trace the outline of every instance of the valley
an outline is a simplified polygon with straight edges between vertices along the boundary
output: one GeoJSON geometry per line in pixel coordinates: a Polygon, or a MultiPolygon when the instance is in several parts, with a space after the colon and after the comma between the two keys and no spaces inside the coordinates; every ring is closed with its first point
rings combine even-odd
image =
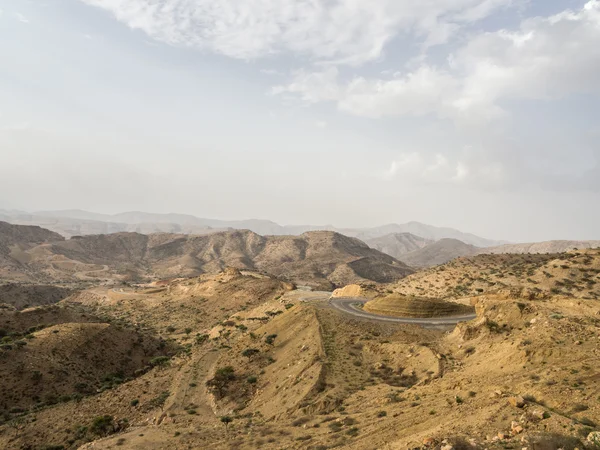
{"type": "Polygon", "coordinates": [[[122,233],[65,239],[37,228],[4,225],[0,319],[0,449],[192,449],[467,449],[595,449],[600,417],[600,262],[600,249],[584,249],[548,254],[473,254],[428,268],[411,267],[355,239],[332,232],[309,232],[297,237],[265,237],[249,232],[230,231],[206,236],[122,233]]]}

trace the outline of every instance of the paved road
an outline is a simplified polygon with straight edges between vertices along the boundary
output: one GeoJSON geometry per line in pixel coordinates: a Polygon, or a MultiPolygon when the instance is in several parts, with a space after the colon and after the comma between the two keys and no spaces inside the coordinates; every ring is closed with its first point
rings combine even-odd
{"type": "Polygon", "coordinates": [[[465,315],[463,316],[426,318],[405,318],[373,314],[363,310],[358,305],[364,304],[369,300],[361,298],[331,298],[328,303],[333,307],[345,313],[358,317],[374,320],[388,322],[412,324],[425,325],[455,325],[460,322],[468,321],[476,318],[476,314],[465,315]]]}

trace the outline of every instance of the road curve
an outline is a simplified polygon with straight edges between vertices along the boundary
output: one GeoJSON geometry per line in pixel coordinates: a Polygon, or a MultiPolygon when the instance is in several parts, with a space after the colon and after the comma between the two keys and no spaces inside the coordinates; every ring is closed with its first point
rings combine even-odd
{"type": "Polygon", "coordinates": [[[367,319],[387,322],[398,323],[424,325],[455,325],[461,322],[467,321],[477,318],[476,314],[457,316],[436,317],[426,318],[406,318],[373,314],[363,310],[356,305],[361,304],[363,305],[369,300],[362,298],[329,298],[329,305],[347,314],[367,319]]]}

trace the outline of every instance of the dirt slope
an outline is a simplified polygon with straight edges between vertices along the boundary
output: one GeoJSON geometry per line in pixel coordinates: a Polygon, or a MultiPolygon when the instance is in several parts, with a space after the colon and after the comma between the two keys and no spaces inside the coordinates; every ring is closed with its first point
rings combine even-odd
{"type": "Polygon", "coordinates": [[[458,298],[502,291],[515,292],[519,295],[537,297],[546,297],[554,295],[562,295],[584,299],[593,298],[600,298],[600,249],[581,250],[557,254],[518,254],[480,255],[456,259],[444,265],[419,272],[406,278],[391,286],[391,290],[406,295],[425,296],[439,298],[458,298]]]}
{"type": "Polygon", "coordinates": [[[17,280],[28,281],[34,279],[32,275],[33,270],[25,265],[31,260],[28,251],[37,245],[44,243],[64,240],[63,236],[37,226],[30,226],[14,225],[0,221],[0,279],[17,280]]]}
{"type": "Polygon", "coordinates": [[[71,289],[57,286],[47,285],[24,284],[14,283],[9,283],[4,285],[0,285],[0,304],[9,305],[19,310],[35,306],[46,305],[56,303],[75,292],[71,289]]]}
{"type": "MultiPolygon", "coordinates": [[[[66,449],[171,449],[207,448],[216,449],[313,449],[336,448],[352,450],[395,449],[440,449],[449,443],[457,449],[594,449],[582,442],[600,423],[600,375],[598,365],[599,300],[578,300],[558,295],[545,300],[499,295],[480,295],[474,300],[479,318],[450,330],[427,330],[415,326],[384,324],[351,318],[319,304],[306,304],[302,292],[288,291],[280,298],[267,298],[236,313],[213,328],[207,338],[172,334],[187,350],[178,356],[124,383],[95,395],[46,407],[27,414],[11,413],[12,419],[0,427],[0,448],[42,448],[61,445],[66,449]]],[[[167,284],[158,310],[178,309],[186,290],[215,282],[221,285],[241,282],[238,274],[228,270],[219,280],[180,280],[167,284]],[[169,285],[176,293],[170,302],[169,285]]],[[[150,291],[136,301],[153,305],[161,294],[150,291]]],[[[116,300],[111,315],[119,314],[121,301],[116,300]]]]}

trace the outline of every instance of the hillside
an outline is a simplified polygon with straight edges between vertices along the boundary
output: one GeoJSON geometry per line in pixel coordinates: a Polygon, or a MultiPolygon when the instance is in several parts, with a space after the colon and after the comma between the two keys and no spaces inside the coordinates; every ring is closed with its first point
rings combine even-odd
{"type": "Polygon", "coordinates": [[[420,249],[434,242],[431,240],[427,239],[408,233],[392,233],[379,237],[365,240],[364,242],[371,247],[389,255],[400,260],[400,256],[420,249]]]}
{"type": "Polygon", "coordinates": [[[600,248],[600,241],[596,240],[581,241],[573,240],[554,240],[552,241],[548,241],[533,243],[507,244],[480,250],[481,253],[490,253],[494,254],[511,253],[515,254],[532,253],[560,253],[577,249],[583,249],[600,248]]]}
{"type": "Polygon", "coordinates": [[[562,295],[584,299],[600,298],[600,249],[580,250],[556,254],[484,254],[468,257],[457,258],[443,265],[418,272],[391,286],[393,291],[405,295],[425,296],[437,298],[461,298],[489,293],[510,292],[527,297],[542,298],[554,295],[562,295]]]}
{"type": "Polygon", "coordinates": [[[315,449],[337,448],[350,450],[393,449],[460,449],[597,450],[586,438],[597,429],[600,417],[597,357],[598,300],[576,302],[559,294],[543,301],[497,294],[480,295],[475,302],[478,319],[445,330],[356,319],[342,314],[318,301],[305,302],[307,292],[292,290],[273,279],[229,270],[218,275],[163,283],[153,288],[116,290],[97,288],[52,308],[59,317],[76,305],[116,325],[96,324],[50,326],[35,332],[27,345],[0,352],[10,370],[6,375],[10,389],[1,390],[0,448],[128,449],[201,448],[218,449],[315,449]],[[142,362],[142,349],[128,336],[136,328],[152,333],[142,343],[151,356],[154,342],[150,337],[159,333],[181,349],[177,354],[142,362]],[[35,376],[13,377],[20,363],[37,363],[35,376]],[[140,361],[146,366],[120,378],[111,371],[137,367],[140,361]],[[31,404],[36,394],[41,388],[41,402],[31,404]],[[131,361],[121,352],[132,348],[131,361]],[[83,389],[82,394],[70,390],[71,385],[83,389]],[[99,387],[93,392],[83,390],[85,386],[99,387]],[[98,338],[106,345],[93,346],[98,338]]]}
{"type": "Polygon", "coordinates": [[[229,266],[241,269],[258,270],[288,279],[296,283],[328,288],[355,282],[390,282],[395,281],[414,271],[390,256],[368,247],[361,241],[332,232],[309,232],[299,236],[276,236],[264,237],[246,230],[197,235],[118,233],[77,237],[27,249],[21,267],[23,273],[35,273],[40,281],[53,280],[68,282],[129,281],[194,276],[204,273],[216,273],[229,266]]]}
{"type": "Polygon", "coordinates": [[[480,249],[472,245],[467,244],[459,240],[455,239],[444,238],[429,244],[417,250],[402,255],[399,259],[412,267],[428,267],[443,264],[455,258],[465,256],[473,255],[478,253],[480,249]]]}
{"type": "Polygon", "coordinates": [[[15,225],[0,221],[0,279],[17,280],[25,281],[32,279],[24,265],[28,263],[30,258],[27,252],[39,244],[50,242],[63,241],[64,239],[61,235],[37,226],[27,226],[15,225]]]}
{"type": "Polygon", "coordinates": [[[36,306],[54,304],[74,293],[72,289],[57,286],[47,285],[26,284],[16,283],[9,283],[0,286],[0,304],[8,305],[18,310],[36,306]]]}

